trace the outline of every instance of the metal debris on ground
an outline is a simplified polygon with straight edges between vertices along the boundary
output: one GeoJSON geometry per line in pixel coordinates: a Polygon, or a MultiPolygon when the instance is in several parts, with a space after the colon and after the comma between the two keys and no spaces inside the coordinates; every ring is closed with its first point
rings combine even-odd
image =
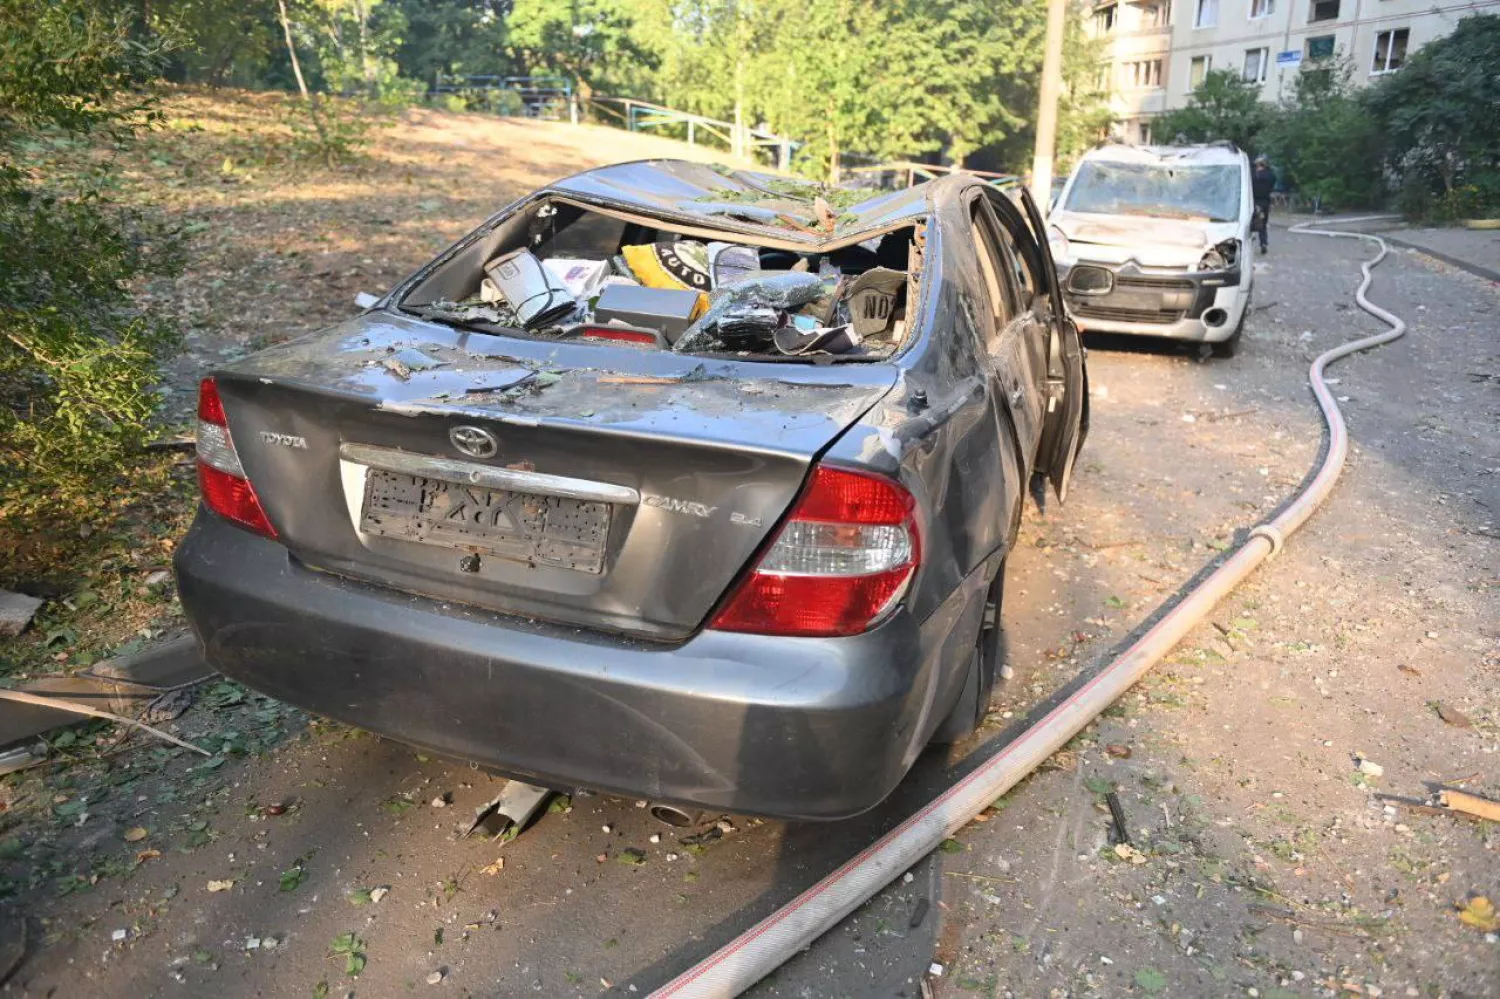
{"type": "Polygon", "coordinates": [[[1113,826],[1118,843],[1131,846],[1131,840],[1123,807],[1116,792],[1110,791],[1105,796],[1113,822],[1113,826]]]}
{"type": "Polygon", "coordinates": [[[466,838],[482,828],[493,839],[507,834],[512,829],[516,830],[511,836],[519,834],[543,806],[553,791],[515,780],[509,780],[497,796],[478,809],[474,819],[461,835],[466,838]]]}

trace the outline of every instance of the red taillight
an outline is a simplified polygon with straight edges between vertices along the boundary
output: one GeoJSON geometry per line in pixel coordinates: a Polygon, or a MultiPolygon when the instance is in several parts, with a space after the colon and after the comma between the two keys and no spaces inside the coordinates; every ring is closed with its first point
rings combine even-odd
{"type": "Polygon", "coordinates": [[[885,617],[902,596],[921,557],[913,497],[896,482],[877,476],[819,466],[790,516],[754,570],[742,581],[709,625],[718,630],[805,637],[845,636],[861,633],[885,617]]]}
{"type": "Polygon", "coordinates": [[[200,381],[197,435],[198,474],[202,499],[209,509],[231,521],[266,537],[275,538],[276,533],[244,471],[235,448],[215,379],[211,377],[200,381]]]}
{"type": "Polygon", "coordinates": [[[637,343],[655,346],[658,342],[657,335],[653,331],[603,325],[586,325],[581,332],[581,336],[585,338],[606,340],[630,343],[637,343]]]}

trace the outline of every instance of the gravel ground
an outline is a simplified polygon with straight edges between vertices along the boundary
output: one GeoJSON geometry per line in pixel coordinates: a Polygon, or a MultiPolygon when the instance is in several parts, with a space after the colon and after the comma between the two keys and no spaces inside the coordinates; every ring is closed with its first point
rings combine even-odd
{"type": "MultiPolygon", "coordinates": [[[[1082,995],[1495,995],[1500,944],[1457,918],[1470,893],[1500,896],[1497,829],[1383,806],[1375,792],[1422,796],[1424,781],[1465,778],[1480,793],[1500,793],[1496,534],[1497,292],[1491,284],[1400,253],[1379,271],[1374,296],[1413,321],[1409,338],[1336,369],[1356,446],[1348,473],[1326,508],[1147,681],[977,823],[756,990],[761,996],[1082,995]],[[1103,796],[1118,791],[1134,850],[1113,846],[1103,796]],[[1383,777],[1358,773],[1356,755],[1384,766],[1383,777]],[[1436,702],[1465,716],[1466,726],[1441,721],[1436,702]]],[[[999,693],[988,727],[971,745],[927,756],[888,804],[849,824],[806,826],[734,819],[697,840],[662,829],[631,801],[580,797],[505,847],[454,839],[453,829],[495,790],[486,776],[335,725],[304,725],[296,713],[227,687],[210,689],[178,725],[189,734],[231,732],[264,754],[196,770],[164,753],[160,767],[117,768],[82,820],[54,781],[56,826],[9,861],[44,872],[22,895],[36,931],[34,952],[7,989],[17,995],[389,996],[430,987],[458,996],[642,994],[825,873],[1019,728],[1038,701],[1104,660],[1158,605],[1295,489],[1319,454],[1319,425],[1302,380],[1307,360],[1326,346],[1376,326],[1349,306],[1362,247],[1283,235],[1260,265],[1255,312],[1239,359],[1201,362],[1191,350],[1117,342],[1093,344],[1094,425],[1069,505],[1027,515],[1004,612],[1016,674],[999,693]]]]}

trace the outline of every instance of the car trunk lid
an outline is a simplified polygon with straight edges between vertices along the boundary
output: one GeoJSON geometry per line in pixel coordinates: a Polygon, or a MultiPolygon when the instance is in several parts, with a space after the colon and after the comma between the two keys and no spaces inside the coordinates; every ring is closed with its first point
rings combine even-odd
{"type": "Polygon", "coordinates": [[[219,390],[243,464],[284,544],[306,565],[353,578],[522,616],[670,641],[684,638],[700,625],[794,500],[815,457],[895,384],[896,369],[884,364],[821,366],[697,358],[668,352],[490,336],[379,311],[240,361],[218,375],[219,390]]]}

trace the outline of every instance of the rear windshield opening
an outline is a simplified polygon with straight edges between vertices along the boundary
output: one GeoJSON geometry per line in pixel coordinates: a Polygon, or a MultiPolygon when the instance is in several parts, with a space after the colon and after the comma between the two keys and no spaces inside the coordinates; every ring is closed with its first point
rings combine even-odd
{"type": "Polygon", "coordinates": [[[915,230],[907,226],[825,254],[758,246],[726,233],[723,241],[687,236],[566,204],[543,202],[510,217],[427,275],[399,304],[403,311],[432,320],[505,335],[635,346],[642,349],[772,360],[878,360],[894,355],[908,334],[908,271],[915,230]]]}

